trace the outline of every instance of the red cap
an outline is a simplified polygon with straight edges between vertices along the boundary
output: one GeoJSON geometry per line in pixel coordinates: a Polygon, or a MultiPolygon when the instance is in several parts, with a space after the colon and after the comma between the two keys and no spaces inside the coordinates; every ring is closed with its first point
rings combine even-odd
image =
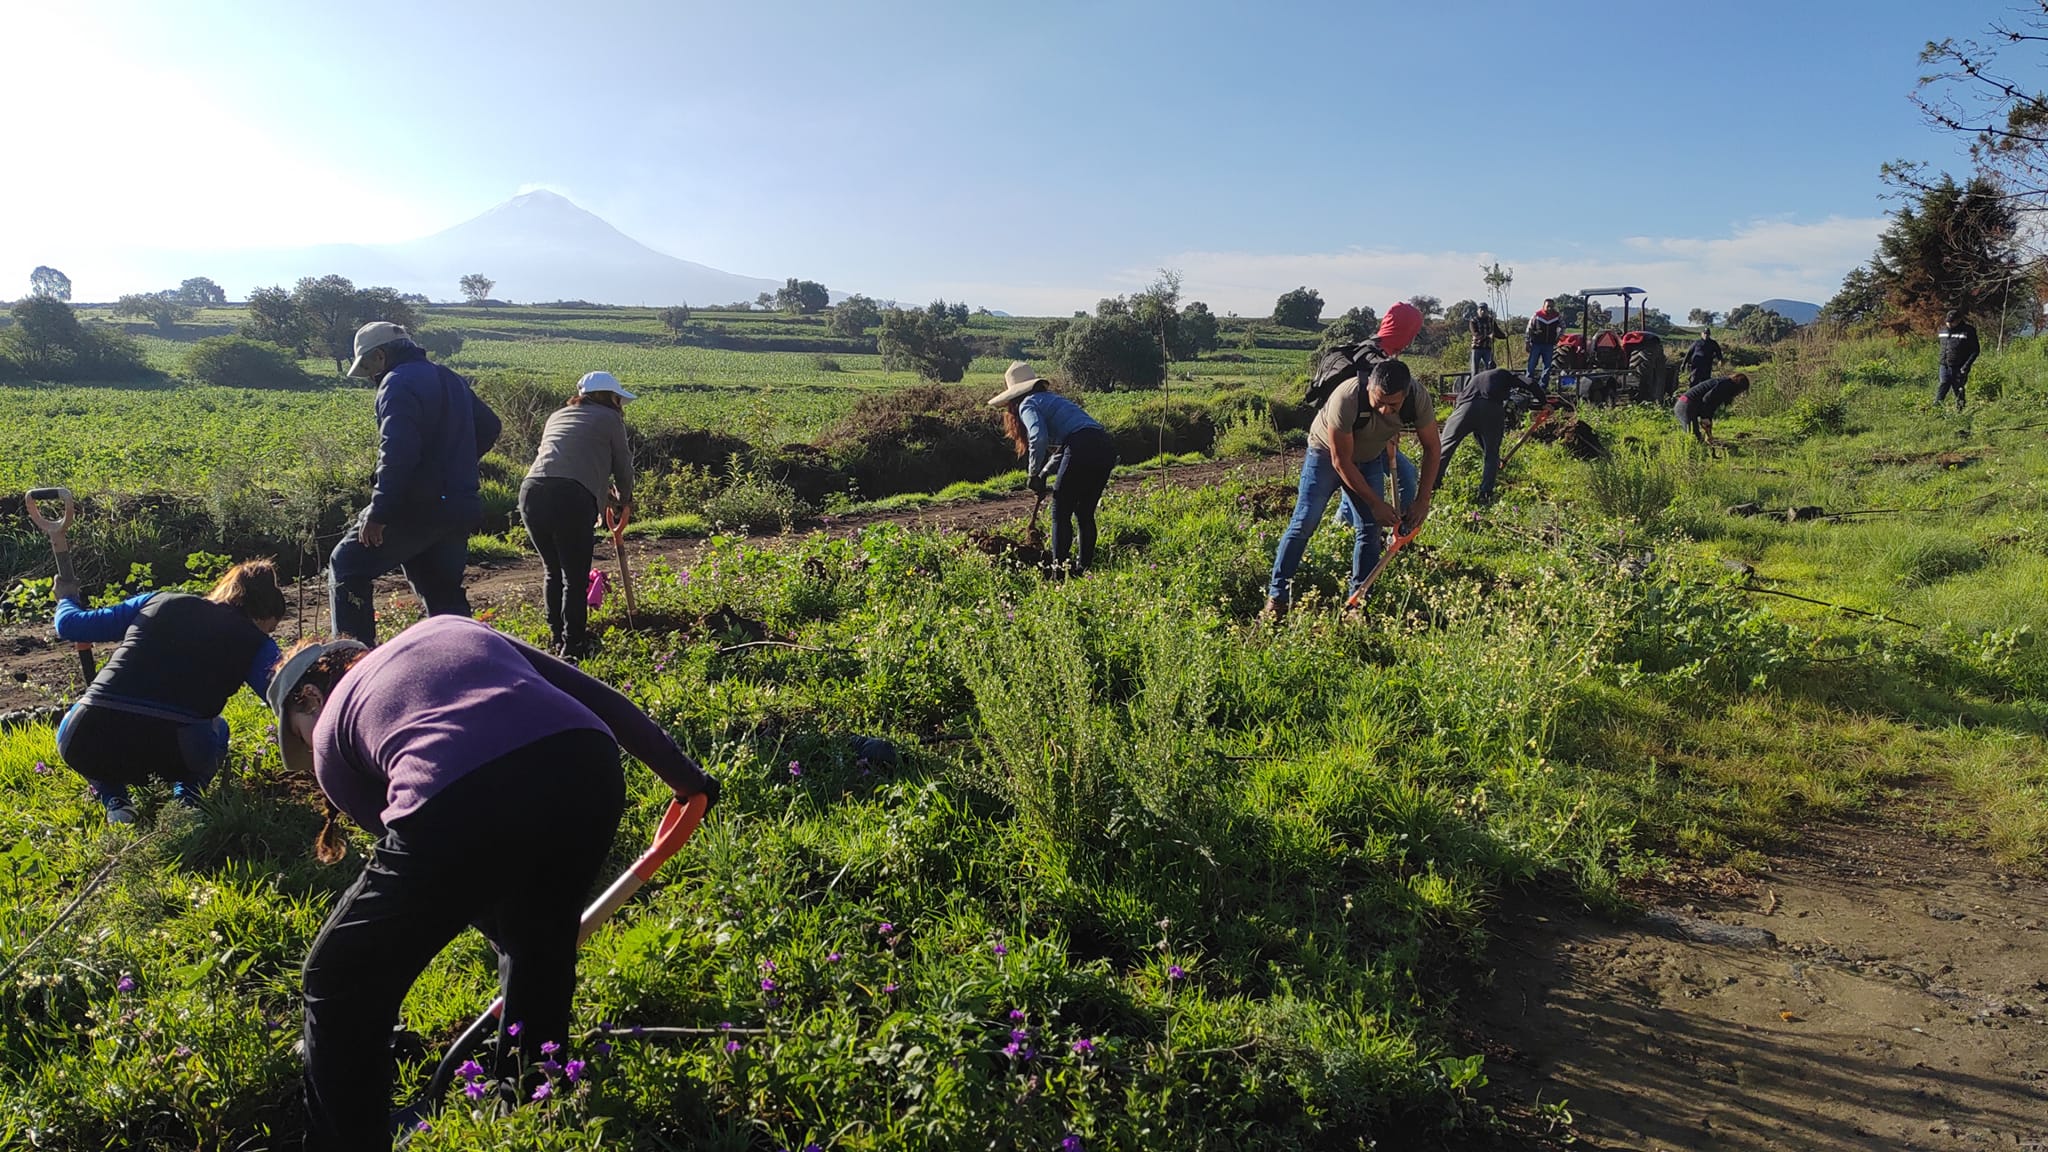
{"type": "Polygon", "coordinates": [[[1381,321],[1377,336],[1382,351],[1388,355],[1397,355],[1408,346],[1419,332],[1423,323],[1423,319],[1417,307],[1404,301],[1396,303],[1388,308],[1381,321]]]}

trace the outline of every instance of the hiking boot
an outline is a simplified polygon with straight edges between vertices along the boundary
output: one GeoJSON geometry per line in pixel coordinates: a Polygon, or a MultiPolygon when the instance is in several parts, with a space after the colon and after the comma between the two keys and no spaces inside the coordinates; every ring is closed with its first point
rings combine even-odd
{"type": "Polygon", "coordinates": [[[1286,601],[1269,597],[1259,615],[1260,620],[1277,622],[1285,617],[1289,607],[1286,601]]]}
{"type": "Polygon", "coordinates": [[[111,794],[100,798],[109,824],[133,824],[137,822],[138,814],[129,797],[124,794],[111,794]]]}

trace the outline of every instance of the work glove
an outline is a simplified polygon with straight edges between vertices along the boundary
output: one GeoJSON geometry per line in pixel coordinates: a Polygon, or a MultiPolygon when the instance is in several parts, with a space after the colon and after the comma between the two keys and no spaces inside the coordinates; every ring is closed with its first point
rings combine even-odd
{"type": "Polygon", "coordinates": [[[1050,485],[1046,476],[1042,474],[1030,477],[1026,485],[1031,491],[1040,496],[1046,495],[1050,489],[1050,485]]]}

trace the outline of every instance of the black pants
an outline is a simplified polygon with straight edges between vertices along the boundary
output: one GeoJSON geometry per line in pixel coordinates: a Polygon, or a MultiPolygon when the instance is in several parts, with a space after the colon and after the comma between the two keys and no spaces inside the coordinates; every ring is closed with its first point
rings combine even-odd
{"type": "Polygon", "coordinates": [[[587,639],[588,603],[586,597],[593,556],[593,526],[598,514],[598,501],[579,482],[563,477],[526,478],[520,489],[519,508],[525,526],[545,568],[544,595],[547,620],[555,642],[566,645],[572,654],[581,654],[587,639]]]}
{"type": "Polygon", "coordinates": [[[1959,368],[1943,364],[1939,369],[1939,380],[1935,403],[1937,407],[1941,406],[1949,394],[1953,393],[1959,413],[1964,409],[1965,395],[1969,372],[1968,368],[1959,368]]]}
{"type": "Polygon", "coordinates": [[[1084,428],[1067,439],[1052,497],[1053,553],[1055,564],[1067,563],[1074,544],[1074,520],[1079,523],[1079,549],[1071,571],[1080,572],[1093,565],[1097,538],[1096,510],[1117,460],[1113,439],[1101,428],[1084,428]]]}
{"type": "Polygon", "coordinates": [[[1689,378],[1687,382],[1688,387],[1702,383],[1711,378],[1711,364],[1700,361],[1693,361],[1688,363],[1689,378]]]}
{"type": "Polygon", "coordinates": [[[76,704],[60,723],[57,740],[59,753],[67,765],[84,777],[103,800],[109,795],[124,795],[129,786],[140,784],[152,777],[203,788],[211,783],[228,751],[229,729],[223,718],[185,723],[84,703],[76,704]]]}
{"type": "MultiPolygon", "coordinates": [[[[304,967],[304,1062],[310,1148],[385,1150],[390,1147],[391,1033],[407,991],[429,962],[469,924],[478,927],[496,946],[505,1008],[500,1023],[520,1023],[518,1045],[528,1061],[538,1060],[542,1042],[568,1042],[579,918],[616,833],[625,798],[618,749],[608,733],[586,729],[558,733],[486,763],[390,825],[358,880],[347,890],[312,945],[304,967]]],[[[509,1073],[512,1055],[500,1037],[500,1072],[509,1073]]]]}
{"type": "Polygon", "coordinates": [[[1501,402],[1479,398],[1458,404],[1443,428],[1443,444],[1439,469],[1431,491],[1440,488],[1457,448],[1467,436],[1476,436],[1484,453],[1481,478],[1477,496],[1480,501],[1492,500],[1505,425],[1505,407],[1501,402]]]}

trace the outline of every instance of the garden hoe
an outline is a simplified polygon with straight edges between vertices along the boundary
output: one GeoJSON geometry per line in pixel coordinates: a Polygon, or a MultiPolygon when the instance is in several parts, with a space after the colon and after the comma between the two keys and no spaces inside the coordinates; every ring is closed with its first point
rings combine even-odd
{"type": "MultiPolygon", "coordinates": [[[[49,539],[58,571],[52,589],[58,598],[82,596],[82,590],[75,571],[66,532],[75,519],[75,499],[66,487],[40,487],[29,491],[25,498],[25,508],[31,520],[49,539]],[[59,501],[63,509],[61,517],[54,521],[45,516],[40,505],[44,501],[59,501]]],[[[75,648],[84,683],[90,684],[97,673],[91,644],[80,642],[75,648]]]]}
{"type": "MultiPolygon", "coordinates": [[[[702,795],[671,801],[650,847],[582,913],[578,935],[579,948],[647,882],[691,838],[701,821],[710,801],[702,795]]],[[[394,1132],[408,1132],[438,1109],[462,1063],[498,1028],[504,1000],[500,996],[449,1046],[423,1093],[391,1116],[394,1132]]]]}
{"type": "Polygon", "coordinates": [[[636,603],[623,536],[630,514],[623,508],[606,508],[605,520],[613,542],[620,573],[621,587],[629,627],[635,623],[636,603]]]}
{"type": "MultiPolygon", "coordinates": [[[[1405,535],[1397,533],[1391,543],[1383,550],[1382,555],[1357,588],[1350,594],[1345,603],[1346,610],[1358,608],[1374,583],[1393,557],[1412,540],[1420,530],[1419,526],[1405,535]]],[[[1391,470],[1394,476],[1392,487],[1397,515],[1405,511],[1400,502],[1400,485],[1397,467],[1391,470]]],[[[1365,525],[1360,524],[1356,530],[1365,531],[1365,525]]]]}

